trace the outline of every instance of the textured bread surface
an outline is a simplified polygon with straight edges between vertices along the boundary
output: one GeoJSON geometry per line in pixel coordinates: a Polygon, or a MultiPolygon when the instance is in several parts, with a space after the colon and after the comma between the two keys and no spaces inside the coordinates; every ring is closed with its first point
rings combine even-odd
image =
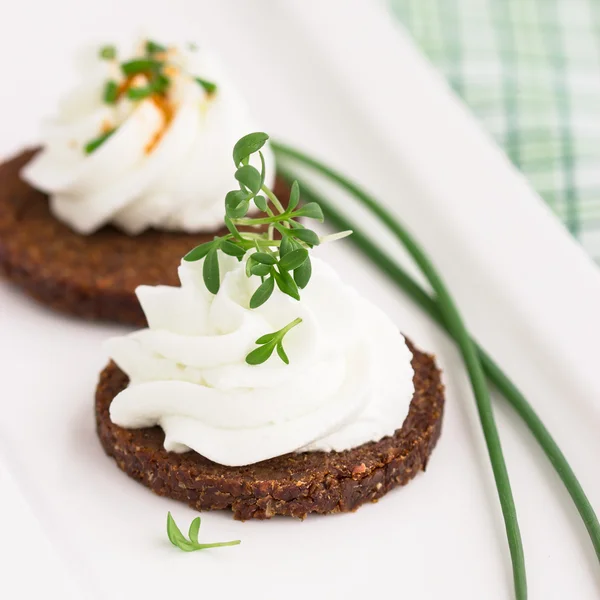
{"type": "MultiPolygon", "coordinates": [[[[50,213],[48,197],[20,179],[19,172],[38,150],[32,149],[23,152],[11,160],[0,165],[0,273],[38,301],[53,309],[88,319],[110,321],[142,326],[147,323],[134,292],[138,285],[179,285],[177,270],[182,257],[194,247],[228,231],[224,229],[207,234],[191,234],[148,230],[137,236],[129,236],[109,225],[88,236],[79,235],[57,219],[50,213]]],[[[275,191],[285,203],[288,193],[285,183],[277,181],[275,191]]]]}
{"type": "Polygon", "coordinates": [[[353,511],[366,502],[376,501],[393,488],[406,484],[427,466],[432,451],[441,433],[444,399],[443,387],[433,357],[419,351],[409,342],[413,358],[415,392],[404,425],[393,435],[348,451],[292,453],[244,467],[227,467],[213,462],[193,451],[180,454],[165,451],[163,447],[164,436],[162,428],[124,429],[111,422],[108,409],[116,395],[128,385],[128,378],[114,363],[110,363],[101,374],[97,389],[95,405],[98,435],[105,451],[125,473],[147,486],[156,494],[184,502],[198,510],[232,509],[235,519],[266,519],[278,514],[302,518],[311,513],[326,514],[353,511]]]}

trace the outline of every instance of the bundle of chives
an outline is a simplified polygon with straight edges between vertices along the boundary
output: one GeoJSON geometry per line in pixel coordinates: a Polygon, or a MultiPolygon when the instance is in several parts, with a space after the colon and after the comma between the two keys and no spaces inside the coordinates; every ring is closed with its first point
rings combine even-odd
{"type": "MultiPolygon", "coordinates": [[[[483,371],[513,407],[526,424],[546,454],[566,487],[584,522],[597,554],[600,559],[600,524],[591,505],[567,460],[533,409],[518,389],[486,353],[470,337],[450,295],[422,249],[395,218],[373,198],[349,180],[329,167],[295,149],[276,143],[272,144],[279,157],[292,158],[332,180],[348,192],[380,219],[396,236],[409,252],[432,286],[437,299],[432,298],[386,254],[382,251],[329,203],[303,183],[302,187],[304,199],[319,202],[329,220],[341,229],[352,229],[355,233],[350,239],[381,269],[386,273],[418,304],[457,341],[468,369],[476,399],[504,517],[512,560],[516,598],[521,599],[527,598],[525,570],[522,547],[512,493],[489,398],[489,393],[483,377],[483,371]]],[[[285,179],[296,179],[287,172],[283,171],[285,179]]]]}

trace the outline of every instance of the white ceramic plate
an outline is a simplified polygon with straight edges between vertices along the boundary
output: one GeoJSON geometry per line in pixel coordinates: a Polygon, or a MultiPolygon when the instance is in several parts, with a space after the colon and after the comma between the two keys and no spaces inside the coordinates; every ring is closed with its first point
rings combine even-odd
{"type": "MultiPolygon", "coordinates": [[[[317,153],[370,188],[408,223],[431,253],[455,293],[474,332],[529,396],[573,463],[594,504],[600,509],[600,483],[597,473],[600,386],[596,381],[600,332],[600,275],[389,19],[380,3],[355,0],[172,2],[144,1],[83,3],[61,0],[50,3],[13,4],[10,19],[0,21],[0,53],[4,80],[0,153],[6,155],[34,138],[40,119],[72,81],[71,56],[78,44],[108,41],[112,35],[128,35],[145,23],[148,31],[206,40],[222,54],[268,131],[317,153]]],[[[346,242],[319,250],[423,348],[435,352],[445,372],[447,407],[443,434],[426,475],[351,515],[238,524],[229,513],[206,513],[201,533],[208,541],[242,538],[242,546],[188,555],[177,551],[166,541],[165,520],[168,509],[185,526],[195,515],[188,507],[154,496],[122,474],[103,453],[95,436],[92,403],[97,374],[106,361],[99,344],[119,328],[73,320],[48,312],[4,284],[0,285],[0,360],[2,380],[0,435],[1,508],[9,512],[0,543],[3,589],[12,589],[12,598],[63,597],[109,599],[189,596],[219,598],[356,598],[385,596],[500,600],[512,597],[510,568],[502,520],[472,398],[461,363],[451,343],[346,242]]],[[[557,479],[516,417],[499,401],[497,411],[522,527],[532,598],[592,600],[600,591],[599,569],[586,535],[557,479]]],[[[379,236],[378,226],[358,212],[365,226],[379,236]]],[[[405,254],[392,244],[393,253],[403,262],[405,254]]]]}

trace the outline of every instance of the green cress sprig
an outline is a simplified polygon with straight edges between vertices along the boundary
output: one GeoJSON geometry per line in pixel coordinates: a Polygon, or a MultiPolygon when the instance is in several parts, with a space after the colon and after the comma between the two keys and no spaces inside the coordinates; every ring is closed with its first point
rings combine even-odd
{"type": "MultiPolygon", "coordinates": [[[[168,48],[164,45],[148,39],[143,46],[144,54],[119,64],[122,75],[126,78],[123,85],[112,79],[106,82],[103,91],[103,100],[106,104],[114,105],[123,94],[130,100],[136,102],[154,96],[166,97],[171,81],[167,73],[169,65],[167,58],[168,48]],[[147,80],[147,84],[143,86],[131,86],[131,79],[137,75],[144,75],[147,80]]],[[[84,146],[84,152],[89,155],[96,150],[117,130],[116,126],[108,134],[103,134],[93,139],[84,146]]],[[[106,45],[99,49],[99,57],[103,60],[117,60],[117,51],[114,45],[106,45]]],[[[204,89],[208,95],[216,93],[218,86],[214,83],[198,77],[193,77],[194,81],[204,89]]]]}
{"type": "Polygon", "coordinates": [[[101,47],[99,51],[99,57],[104,60],[112,60],[116,59],[117,55],[117,51],[115,45],[106,45],[101,47]]]}
{"type": "MultiPolygon", "coordinates": [[[[225,222],[230,234],[218,237],[193,249],[183,259],[190,262],[204,259],[203,278],[208,290],[215,295],[220,289],[219,251],[242,261],[248,252],[252,252],[246,260],[246,275],[259,277],[261,282],[249,301],[249,308],[255,309],[267,302],[276,287],[282,292],[296,300],[300,300],[300,290],[307,286],[311,277],[312,269],[309,251],[321,242],[318,235],[297,220],[302,217],[323,222],[323,213],[317,202],[311,202],[299,207],[300,190],[297,181],[292,182],[288,206],[284,207],[272,190],[265,183],[265,160],[261,149],[270,137],[266,133],[256,132],[245,136],[236,143],[233,150],[233,158],[236,169],[235,176],[240,189],[231,191],[225,197],[225,222]],[[242,231],[238,228],[256,227],[268,225],[266,233],[242,231]],[[257,152],[261,166],[260,171],[250,164],[250,157],[257,152]],[[247,217],[252,202],[264,216],[247,217]],[[280,238],[275,240],[275,231],[280,238]]],[[[265,362],[275,350],[284,363],[290,363],[283,347],[283,337],[294,327],[300,323],[302,319],[296,319],[280,330],[260,337],[256,342],[259,346],[246,357],[246,363],[256,365],[265,362]]],[[[338,238],[352,232],[343,232],[338,238]]]]}
{"type": "Polygon", "coordinates": [[[196,517],[190,524],[188,535],[189,539],[186,538],[176,524],[170,512],[168,512],[167,519],[167,534],[169,539],[173,545],[186,552],[191,552],[209,548],[229,546],[239,545],[242,541],[236,540],[227,542],[213,543],[199,543],[198,536],[201,523],[200,517],[196,517]]]}
{"type": "Polygon", "coordinates": [[[250,353],[246,358],[246,362],[251,365],[260,364],[266,361],[272,354],[276,348],[278,355],[285,364],[289,364],[289,359],[283,347],[282,342],[284,337],[287,332],[302,322],[302,318],[297,318],[283,328],[275,332],[261,336],[255,342],[260,346],[250,353]]]}
{"type": "Polygon", "coordinates": [[[86,154],[89,154],[93,152],[99,147],[115,133],[116,129],[117,128],[113,128],[103,133],[99,136],[91,140],[86,144],[84,149],[86,154]]]}

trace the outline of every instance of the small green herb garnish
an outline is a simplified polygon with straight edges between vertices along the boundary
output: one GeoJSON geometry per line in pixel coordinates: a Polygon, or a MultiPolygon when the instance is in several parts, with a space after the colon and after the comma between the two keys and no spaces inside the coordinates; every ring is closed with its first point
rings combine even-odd
{"type": "Polygon", "coordinates": [[[117,54],[116,47],[112,45],[106,45],[101,48],[99,52],[100,58],[107,60],[111,60],[116,58],[117,54]]]}
{"type": "Polygon", "coordinates": [[[138,74],[159,72],[161,69],[164,63],[163,63],[152,58],[137,58],[139,59],[134,59],[121,64],[121,70],[125,76],[133,76],[138,74]]]}
{"type": "Polygon", "coordinates": [[[108,104],[113,104],[117,102],[119,91],[119,86],[115,81],[111,80],[105,84],[104,93],[104,102],[108,104]]]}
{"type": "Polygon", "coordinates": [[[227,542],[202,544],[198,542],[198,536],[201,523],[200,517],[196,517],[191,523],[188,534],[189,540],[184,536],[175,522],[170,512],[168,512],[167,519],[167,535],[172,544],[177,547],[186,552],[191,552],[209,548],[229,546],[239,545],[242,541],[236,540],[227,542]]]}
{"type": "Polygon", "coordinates": [[[213,94],[217,89],[217,85],[214,83],[198,77],[195,77],[195,81],[209,94],[213,94]]]}
{"type": "Polygon", "coordinates": [[[156,73],[153,77],[151,82],[154,92],[161,94],[164,94],[167,90],[170,83],[170,78],[163,73],[156,73]]]}
{"type": "Polygon", "coordinates": [[[108,139],[113,135],[117,128],[113,128],[87,143],[84,148],[85,154],[91,154],[96,150],[108,139]]]}
{"type": "MultiPolygon", "coordinates": [[[[276,287],[285,294],[296,300],[300,300],[300,290],[308,286],[312,273],[309,251],[321,242],[318,234],[298,221],[300,217],[323,221],[323,212],[315,201],[299,207],[300,190],[296,180],[291,186],[288,204],[285,208],[275,194],[265,183],[265,161],[261,149],[270,137],[261,131],[244,136],[236,143],[233,150],[233,158],[236,169],[235,176],[240,189],[231,191],[225,197],[225,223],[230,233],[213,239],[191,250],[183,259],[191,262],[204,259],[203,270],[204,283],[210,292],[216,295],[220,288],[219,250],[242,261],[248,252],[246,263],[246,275],[259,277],[261,282],[249,301],[249,308],[256,309],[268,301],[276,287]],[[250,164],[250,156],[256,153],[260,157],[261,171],[250,164]],[[247,217],[252,202],[264,216],[247,217]],[[266,233],[239,230],[267,225],[266,233]]],[[[263,336],[255,342],[260,346],[246,356],[247,364],[258,365],[269,359],[275,350],[284,363],[289,364],[289,360],[283,348],[282,340],[287,332],[301,323],[301,319],[297,318],[280,330],[263,336]]]]}
{"type": "Polygon", "coordinates": [[[146,54],[162,53],[167,51],[166,47],[156,42],[151,40],[147,40],[145,46],[146,54]]]}
{"type": "Polygon", "coordinates": [[[257,339],[255,343],[260,346],[247,355],[246,362],[251,365],[256,365],[261,364],[268,360],[275,349],[280,358],[285,364],[289,364],[289,359],[283,347],[283,339],[287,332],[302,322],[302,318],[297,318],[283,328],[275,332],[264,335],[257,339]]]}
{"type": "Polygon", "coordinates": [[[148,97],[155,92],[153,85],[147,85],[149,86],[137,87],[131,87],[127,89],[126,94],[129,99],[134,100],[141,100],[148,97]]]}
{"type": "MultiPolygon", "coordinates": [[[[146,40],[143,49],[143,55],[120,64],[120,70],[125,78],[122,83],[112,80],[106,82],[103,92],[103,101],[107,104],[116,104],[123,96],[133,101],[140,101],[155,95],[166,96],[171,81],[168,75],[170,66],[166,60],[167,47],[153,40],[146,40]],[[143,75],[146,80],[140,87],[133,84],[137,83],[133,78],[137,75],[143,75]]],[[[188,74],[210,95],[214,94],[218,86],[213,82],[188,74]]],[[[116,47],[112,45],[105,45],[99,51],[100,57],[105,60],[111,60],[117,57],[116,47]]],[[[84,150],[88,154],[92,152],[110,136],[104,134],[88,142],[84,150]]],[[[171,66],[176,71],[180,70],[175,66],[171,66]]]]}

